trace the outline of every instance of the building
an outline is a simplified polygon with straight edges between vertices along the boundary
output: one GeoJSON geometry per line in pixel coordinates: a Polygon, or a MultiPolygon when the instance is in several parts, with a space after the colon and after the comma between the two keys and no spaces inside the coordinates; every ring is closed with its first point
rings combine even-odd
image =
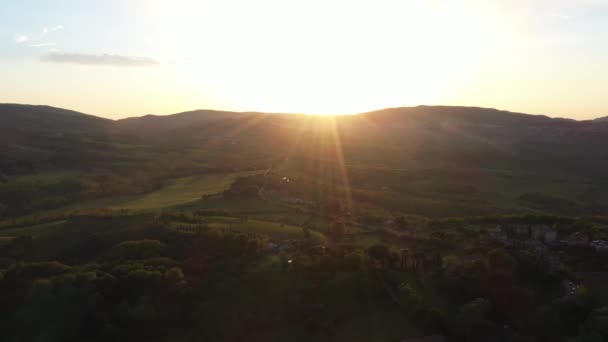
{"type": "Polygon", "coordinates": [[[581,232],[575,232],[566,238],[564,241],[565,244],[571,246],[585,246],[589,245],[591,239],[590,238],[589,234],[588,234],[581,232]]]}
{"type": "Polygon", "coordinates": [[[600,252],[603,253],[608,252],[608,241],[604,240],[593,240],[592,242],[591,240],[590,246],[594,248],[596,252],[600,252]]]}
{"type": "Polygon", "coordinates": [[[558,254],[547,250],[545,250],[543,254],[543,258],[547,264],[549,271],[552,272],[558,271],[560,267],[560,258],[558,254]]]}
{"type": "Polygon", "coordinates": [[[535,253],[537,255],[542,255],[547,250],[547,246],[540,242],[535,240],[528,240],[521,242],[518,246],[519,248],[526,249],[530,251],[535,253]]]}
{"type": "Polygon", "coordinates": [[[516,224],[514,225],[513,226],[513,230],[514,234],[515,234],[522,237],[526,237],[530,236],[530,226],[528,225],[520,224],[516,224]]]}
{"type": "Polygon", "coordinates": [[[558,233],[557,232],[555,229],[549,228],[551,229],[546,230],[544,234],[544,242],[550,244],[555,243],[557,240],[558,233]]]}
{"type": "Polygon", "coordinates": [[[546,225],[542,225],[538,224],[540,225],[532,225],[530,228],[532,238],[541,241],[544,239],[545,235],[546,232],[551,230],[552,229],[548,226],[546,225]]]}
{"type": "Polygon", "coordinates": [[[573,282],[569,280],[564,280],[562,283],[562,288],[563,286],[565,296],[568,297],[572,297],[576,296],[577,289],[577,285],[573,282]]]}
{"type": "Polygon", "coordinates": [[[503,228],[499,225],[494,228],[489,230],[488,234],[490,239],[494,241],[498,242],[504,245],[512,245],[512,241],[509,239],[507,233],[501,229],[503,228]]]}
{"type": "Polygon", "coordinates": [[[422,337],[416,337],[403,339],[400,341],[405,342],[444,342],[445,340],[446,339],[442,336],[438,335],[434,335],[430,336],[422,337]]]}

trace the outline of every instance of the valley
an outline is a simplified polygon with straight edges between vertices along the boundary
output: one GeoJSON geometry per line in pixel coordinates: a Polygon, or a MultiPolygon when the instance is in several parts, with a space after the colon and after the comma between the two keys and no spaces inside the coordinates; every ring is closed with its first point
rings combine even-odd
{"type": "Polygon", "coordinates": [[[89,324],[101,341],[166,336],[166,340],[252,340],[397,341],[407,337],[432,338],[454,341],[532,341],[555,341],[564,336],[576,336],[582,328],[591,336],[602,336],[606,302],[602,287],[608,277],[606,245],[608,238],[608,161],[604,147],[608,126],[601,122],[581,122],[477,108],[451,107],[423,107],[391,109],[345,117],[314,117],[302,115],[197,111],[162,117],[149,116],[112,121],[47,107],[0,105],[2,142],[0,170],[0,296],[2,329],[24,340],[41,338],[36,331],[28,331],[23,324],[35,324],[54,340],[77,339],[88,335],[74,327],[89,324]],[[63,310],[51,320],[51,308],[63,310]]]}

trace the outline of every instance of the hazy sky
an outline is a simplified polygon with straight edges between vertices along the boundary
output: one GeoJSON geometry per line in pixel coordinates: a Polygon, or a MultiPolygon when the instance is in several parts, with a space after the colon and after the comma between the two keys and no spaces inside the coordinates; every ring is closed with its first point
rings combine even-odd
{"type": "Polygon", "coordinates": [[[199,108],[285,112],[350,113],[395,106],[426,104],[469,105],[582,119],[608,115],[608,0],[428,0],[424,1],[240,0],[48,0],[3,0],[0,10],[0,102],[47,104],[113,118],[153,113],[164,114],[199,108]]]}

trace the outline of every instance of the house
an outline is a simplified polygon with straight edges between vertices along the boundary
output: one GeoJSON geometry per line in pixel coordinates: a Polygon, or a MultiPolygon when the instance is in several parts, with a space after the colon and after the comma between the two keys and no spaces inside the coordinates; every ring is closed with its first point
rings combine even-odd
{"type": "Polygon", "coordinates": [[[562,288],[563,286],[564,292],[566,297],[575,297],[579,286],[572,281],[568,280],[564,280],[562,283],[562,288]]]}
{"type": "Polygon", "coordinates": [[[518,246],[517,247],[528,250],[535,253],[537,255],[541,255],[546,252],[547,247],[542,243],[538,241],[534,240],[525,240],[527,241],[520,242],[518,246]]]}
{"type": "Polygon", "coordinates": [[[279,248],[279,244],[271,241],[272,242],[268,242],[265,246],[265,250],[276,252],[279,248]]]}
{"type": "Polygon", "coordinates": [[[551,244],[556,242],[557,241],[557,237],[558,235],[556,230],[552,228],[551,228],[544,232],[544,242],[548,244],[551,244]]]}
{"type": "Polygon", "coordinates": [[[293,248],[291,242],[287,241],[270,241],[263,247],[265,247],[264,249],[271,252],[276,252],[276,253],[280,252],[284,252],[293,248]]]}
{"type": "Polygon", "coordinates": [[[594,248],[596,252],[601,252],[603,253],[608,252],[608,241],[606,240],[593,240],[592,242],[591,240],[590,246],[594,248]]]}
{"type": "Polygon", "coordinates": [[[484,258],[483,256],[477,254],[473,254],[471,255],[467,255],[463,257],[462,256],[462,261],[465,266],[470,266],[479,263],[483,263],[485,259],[484,258]]]}
{"type": "Polygon", "coordinates": [[[302,204],[306,202],[302,199],[297,197],[291,197],[286,199],[287,202],[293,204],[302,204]]]}
{"type": "Polygon", "coordinates": [[[507,233],[501,229],[503,228],[499,225],[494,228],[489,230],[488,234],[490,239],[500,243],[507,246],[511,246],[513,243],[511,239],[509,239],[507,233]]]}
{"type": "Polygon", "coordinates": [[[444,342],[445,340],[446,339],[442,336],[438,335],[431,335],[433,336],[417,337],[407,338],[400,340],[403,342],[444,342]]]}
{"type": "Polygon", "coordinates": [[[325,255],[327,254],[327,250],[326,246],[322,245],[316,245],[312,247],[310,251],[312,255],[320,256],[325,255]]]}
{"type": "Polygon", "coordinates": [[[588,234],[581,232],[575,232],[569,236],[563,241],[566,245],[571,246],[585,246],[589,245],[590,239],[591,241],[589,234],[588,234]]]}
{"type": "Polygon", "coordinates": [[[491,228],[488,230],[488,234],[491,239],[496,239],[504,233],[502,229],[501,225],[497,225],[495,228],[491,228]]]}
{"type": "Polygon", "coordinates": [[[530,228],[532,238],[540,241],[544,239],[545,233],[552,229],[548,226],[539,224],[540,225],[532,225],[530,228]]]}
{"type": "Polygon", "coordinates": [[[530,234],[530,226],[528,225],[521,224],[517,224],[513,226],[513,232],[517,235],[523,237],[528,237],[530,234]]]}

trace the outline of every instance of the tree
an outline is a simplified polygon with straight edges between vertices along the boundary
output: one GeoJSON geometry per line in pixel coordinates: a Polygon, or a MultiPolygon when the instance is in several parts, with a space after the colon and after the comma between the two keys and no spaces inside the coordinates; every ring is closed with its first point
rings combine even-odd
{"type": "Polygon", "coordinates": [[[341,221],[334,221],[330,224],[329,229],[329,233],[331,237],[337,240],[337,239],[341,239],[346,233],[346,225],[341,221]]]}
{"type": "Polygon", "coordinates": [[[404,216],[401,215],[394,218],[394,223],[395,227],[401,230],[403,230],[407,229],[407,223],[404,217],[404,216]]]}
{"type": "Polygon", "coordinates": [[[561,299],[556,302],[553,309],[557,311],[558,323],[564,333],[568,336],[574,336],[578,333],[580,325],[587,320],[590,314],[590,310],[588,305],[582,303],[578,300],[568,299],[561,299]]]}
{"type": "Polygon", "coordinates": [[[180,267],[173,267],[165,272],[164,277],[166,280],[172,284],[175,284],[179,282],[184,280],[184,275],[180,267]]]}
{"type": "Polygon", "coordinates": [[[311,233],[309,228],[307,227],[303,227],[302,229],[305,241],[306,240],[310,240],[311,238],[311,233]]]}
{"type": "Polygon", "coordinates": [[[33,246],[33,240],[31,236],[19,236],[12,239],[2,250],[4,255],[10,257],[17,259],[24,259],[27,255],[31,253],[33,246]]]}
{"type": "Polygon", "coordinates": [[[166,248],[166,245],[156,240],[138,240],[136,241],[125,241],[113,247],[107,255],[108,258],[114,260],[133,260],[157,257],[161,256],[164,252],[166,248]]]}
{"type": "Polygon", "coordinates": [[[455,255],[447,255],[449,256],[444,256],[442,259],[442,265],[443,269],[447,271],[449,273],[455,273],[461,271],[463,267],[463,264],[461,258],[455,255]]]}
{"type": "Polygon", "coordinates": [[[585,323],[584,328],[584,333],[583,337],[585,337],[584,341],[604,341],[608,340],[608,307],[604,307],[600,308],[593,311],[590,316],[585,323]]]}
{"type": "Polygon", "coordinates": [[[367,249],[367,253],[370,258],[381,263],[381,264],[385,264],[389,261],[390,257],[390,252],[389,248],[385,245],[381,244],[374,244],[367,249]]]}
{"type": "Polygon", "coordinates": [[[483,318],[488,318],[492,310],[492,304],[487,299],[483,298],[477,298],[472,301],[462,306],[460,310],[460,314],[471,317],[475,317],[485,319],[483,318]]]}
{"type": "Polygon", "coordinates": [[[572,227],[573,230],[583,232],[587,232],[591,229],[593,225],[586,219],[582,218],[578,218],[574,223],[572,227]]]}
{"type": "Polygon", "coordinates": [[[488,254],[488,259],[489,265],[491,270],[499,271],[508,271],[510,272],[515,270],[517,263],[515,259],[505,250],[500,248],[492,250],[488,254]]]}
{"type": "Polygon", "coordinates": [[[399,296],[403,303],[408,307],[412,308],[420,306],[422,303],[422,298],[418,292],[408,283],[404,282],[399,285],[399,296]]]}
{"type": "Polygon", "coordinates": [[[493,309],[491,304],[486,298],[477,298],[463,305],[460,309],[457,318],[458,325],[457,329],[459,335],[464,336],[467,341],[487,341],[492,339],[491,336],[496,336],[497,326],[490,318],[491,313],[493,309]]]}
{"type": "Polygon", "coordinates": [[[399,267],[405,269],[409,268],[408,267],[408,263],[409,251],[408,249],[401,249],[400,254],[400,258],[399,267]]]}

